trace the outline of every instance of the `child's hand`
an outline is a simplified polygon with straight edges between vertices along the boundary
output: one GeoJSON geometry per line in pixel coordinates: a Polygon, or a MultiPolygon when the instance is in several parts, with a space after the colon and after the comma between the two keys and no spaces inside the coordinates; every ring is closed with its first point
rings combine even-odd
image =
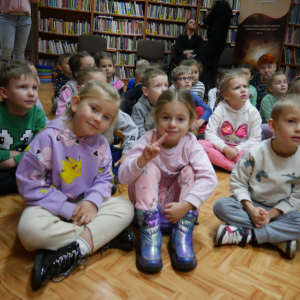
{"type": "Polygon", "coordinates": [[[14,158],[10,157],[12,158],[10,158],[6,160],[1,162],[0,164],[0,168],[1,172],[3,170],[7,170],[13,168],[17,166],[17,164],[14,158]]]}
{"type": "Polygon", "coordinates": [[[225,155],[229,160],[233,160],[238,154],[238,151],[236,147],[233,147],[225,146],[223,150],[223,152],[225,155]]]}
{"type": "Polygon", "coordinates": [[[147,164],[150,161],[157,156],[160,152],[160,147],[166,138],[168,134],[166,132],[158,141],[157,138],[157,130],[155,129],[154,128],[151,140],[151,142],[147,144],[143,151],[142,155],[137,159],[137,164],[139,168],[144,168],[147,164]]]}
{"type": "Polygon", "coordinates": [[[121,158],[113,165],[116,166],[123,163],[127,155],[128,154],[122,154],[121,158]]]}
{"type": "Polygon", "coordinates": [[[165,217],[168,221],[172,223],[176,223],[184,217],[190,210],[195,208],[193,205],[186,201],[182,201],[184,202],[173,202],[166,204],[163,210],[165,217]]]}
{"type": "Polygon", "coordinates": [[[253,206],[248,212],[256,228],[264,227],[270,220],[268,215],[268,211],[260,207],[255,207],[253,206]]]}
{"type": "Polygon", "coordinates": [[[14,150],[10,150],[10,158],[17,156],[18,156],[21,152],[14,150]]]}
{"type": "Polygon", "coordinates": [[[55,98],[54,94],[51,98],[52,103],[53,102],[55,98]]]}
{"type": "Polygon", "coordinates": [[[74,211],[71,219],[73,224],[77,223],[78,226],[81,226],[83,224],[87,224],[93,221],[97,213],[97,208],[95,204],[87,200],[83,200],[79,205],[76,205],[76,207],[74,211]]]}

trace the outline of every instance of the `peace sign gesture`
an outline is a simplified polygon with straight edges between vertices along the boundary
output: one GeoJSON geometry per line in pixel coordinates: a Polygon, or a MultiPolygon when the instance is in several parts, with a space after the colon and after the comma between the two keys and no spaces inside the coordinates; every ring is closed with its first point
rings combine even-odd
{"type": "Polygon", "coordinates": [[[147,144],[143,151],[142,155],[137,159],[137,164],[139,168],[144,168],[147,164],[150,161],[157,156],[160,152],[160,147],[166,138],[168,134],[166,132],[158,141],[157,138],[157,130],[155,129],[154,128],[151,140],[151,142],[147,144]]]}

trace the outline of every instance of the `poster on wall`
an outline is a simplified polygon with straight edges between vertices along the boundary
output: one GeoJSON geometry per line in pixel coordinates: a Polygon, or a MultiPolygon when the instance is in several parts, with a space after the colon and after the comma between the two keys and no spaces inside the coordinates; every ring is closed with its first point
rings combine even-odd
{"type": "Polygon", "coordinates": [[[257,70],[257,61],[260,56],[267,53],[274,55],[278,64],[280,60],[280,56],[283,42],[287,19],[291,1],[289,0],[242,0],[237,35],[236,39],[233,63],[236,66],[244,63],[252,65],[257,70]]]}

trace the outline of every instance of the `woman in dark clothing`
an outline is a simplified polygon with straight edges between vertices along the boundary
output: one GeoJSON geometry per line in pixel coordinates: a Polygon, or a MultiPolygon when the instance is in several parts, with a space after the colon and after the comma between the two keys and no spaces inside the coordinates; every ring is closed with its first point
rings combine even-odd
{"type": "Polygon", "coordinates": [[[200,61],[204,64],[209,64],[210,68],[212,87],[215,87],[218,70],[218,65],[221,54],[225,48],[227,36],[228,29],[232,18],[232,10],[228,0],[216,0],[207,14],[204,19],[204,27],[208,27],[207,32],[208,39],[202,52],[200,56],[200,61]]]}
{"type": "Polygon", "coordinates": [[[180,61],[193,58],[199,60],[200,56],[200,54],[204,46],[204,44],[201,36],[200,36],[196,34],[195,35],[196,23],[194,19],[188,19],[186,23],[185,28],[182,34],[177,38],[175,46],[175,51],[178,56],[176,59],[176,63],[179,64],[180,61]]]}

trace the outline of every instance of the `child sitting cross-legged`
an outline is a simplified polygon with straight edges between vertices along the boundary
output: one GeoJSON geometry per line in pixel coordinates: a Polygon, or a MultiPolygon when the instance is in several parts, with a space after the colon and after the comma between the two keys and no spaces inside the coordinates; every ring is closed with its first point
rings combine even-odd
{"type": "Polygon", "coordinates": [[[0,102],[0,194],[18,193],[16,178],[16,170],[24,153],[25,149],[34,137],[46,124],[45,114],[36,104],[38,97],[38,90],[39,82],[37,77],[29,67],[25,65],[19,65],[15,63],[8,63],[1,69],[0,97],[4,100],[0,102]]]}
{"type": "Polygon", "coordinates": [[[188,66],[183,65],[174,69],[171,74],[174,88],[184,88],[188,90],[191,94],[194,100],[196,108],[197,120],[194,121],[191,127],[191,131],[197,135],[197,139],[204,139],[204,135],[207,123],[212,113],[212,111],[210,107],[204,103],[202,99],[197,96],[196,94],[191,91],[192,81],[193,79],[191,71],[188,66]]]}
{"type": "Polygon", "coordinates": [[[233,196],[219,199],[213,206],[215,215],[226,224],[219,227],[214,238],[214,244],[218,246],[229,244],[234,244],[244,247],[251,241],[257,240],[258,244],[270,243],[276,246],[291,258],[295,257],[297,246],[297,241],[300,237],[300,200],[299,196],[300,190],[300,162],[299,158],[300,152],[300,95],[291,94],[283,97],[275,103],[272,110],[271,117],[268,121],[270,129],[274,132],[274,137],[252,146],[237,163],[232,171],[230,179],[230,185],[233,196]]]}
{"type": "Polygon", "coordinates": [[[135,237],[131,230],[127,227],[133,219],[133,205],[126,199],[122,197],[111,197],[112,179],[111,169],[112,159],[109,145],[102,133],[107,130],[107,139],[111,135],[118,115],[120,99],[116,90],[107,83],[96,81],[90,81],[80,90],[79,94],[72,97],[71,105],[63,116],[55,119],[42,131],[36,137],[27,148],[19,165],[17,173],[17,181],[20,194],[28,206],[22,214],[18,227],[18,234],[21,242],[27,251],[33,251],[41,249],[35,257],[32,285],[34,289],[40,288],[50,280],[59,282],[73,271],[78,265],[87,263],[87,256],[106,245],[106,248],[118,248],[126,250],[131,250],[135,243],[135,237]]]}
{"type": "Polygon", "coordinates": [[[138,128],[138,139],[147,132],[151,130],[155,127],[155,123],[153,118],[151,112],[155,106],[158,98],[164,91],[168,89],[168,82],[167,75],[161,70],[155,67],[148,67],[143,75],[142,84],[142,89],[143,95],[134,106],[132,110],[131,118],[138,128]]]}

